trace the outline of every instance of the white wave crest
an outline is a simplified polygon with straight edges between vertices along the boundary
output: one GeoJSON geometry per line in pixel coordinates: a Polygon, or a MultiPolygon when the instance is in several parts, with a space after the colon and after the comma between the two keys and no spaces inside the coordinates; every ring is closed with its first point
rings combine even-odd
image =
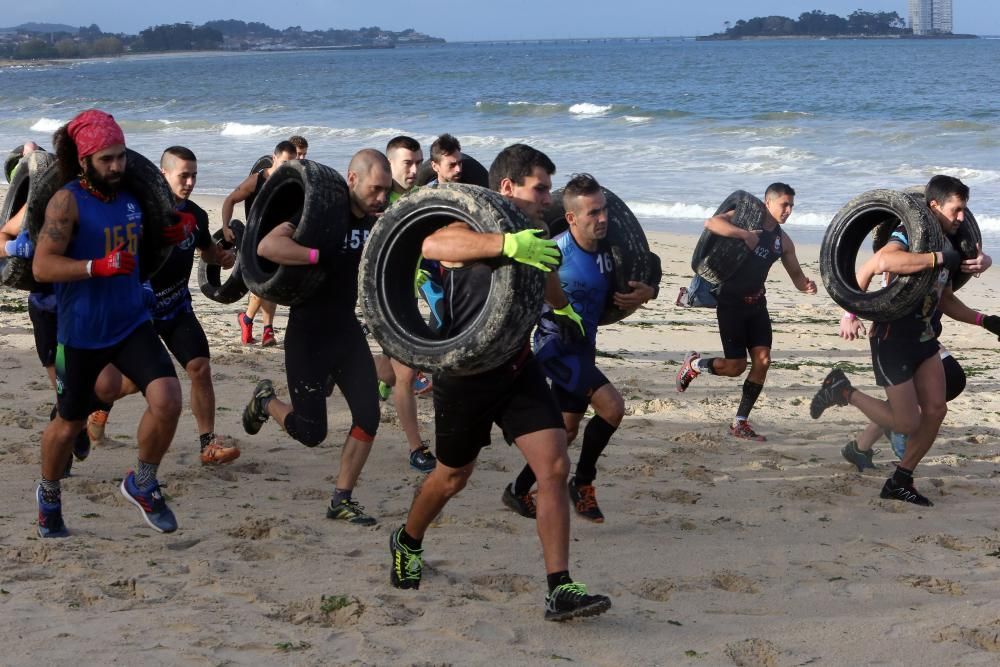
{"type": "Polygon", "coordinates": [[[274,129],[272,125],[256,125],[244,124],[233,122],[225,122],[221,131],[221,136],[241,136],[260,135],[267,134],[274,129]]]}
{"type": "Polygon", "coordinates": [[[37,132],[54,132],[65,123],[64,121],[43,117],[33,124],[30,129],[37,132]]]}
{"type": "Polygon", "coordinates": [[[691,219],[706,219],[714,214],[715,209],[704,206],[679,202],[668,203],[664,202],[627,202],[629,207],[638,218],[691,219]]]}
{"type": "Polygon", "coordinates": [[[577,103],[569,107],[568,111],[573,114],[582,115],[604,115],[612,109],[612,105],[598,105],[590,103],[577,103]]]}
{"type": "Polygon", "coordinates": [[[635,124],[640,124],[649,122],[653,120],[653,118],[648,116],[631,116],[627,115],[622,118],[627,122],[635,124]]]}

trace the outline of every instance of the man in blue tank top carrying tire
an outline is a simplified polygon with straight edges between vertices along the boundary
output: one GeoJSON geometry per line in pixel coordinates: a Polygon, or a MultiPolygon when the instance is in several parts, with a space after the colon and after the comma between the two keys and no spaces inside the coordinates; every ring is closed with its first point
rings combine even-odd
{"type": "MultiPolygon", "coordinates": [[[[41,537],[61,537],[68,534],[62,515],[60,479],[71,454],[73,444],[95,402],[94,387],[99,373],[112,363],[144,392],[148,406],[138,425],[138,459],[136,469],[128,473],[119,488],[128,501],[139,508],[145,522],[159,532],[173,532],[178,525],[162,494],[155,474],[173,438],[181,409],[181,389],[168,354],[153,328],[139,276],[137,255],[143,230],[143,213],[136,198],[121,187],[127,160],[124,133],[111,116],[98,110],[87,110],[56,131],[53,140],[62,175],[68,182],[47,204],[44,224],[39,234],[33,268],[35,280],[53,283],[57,302],[57,340],[56,365],[58,414],[42,434],[42,479],[35,493],[39,509],[38,532],[41,537]]],[[[179,213],[179,223],[163,229],[164,243],[177,244],[197,227],[193,215],[179,213]]]]}
{"type": "Polygon", "coordinates": [[[745,230],[733,224],[734,211],[712,217],[705,222],[706,229],[719,236],[742,239],[752,253],[730,279],[721,284],[718,289],[717,319],[725,357],[702,358],[697,351],[688,352],[676,377],[677,392],[684,392],[694,378],[703,373],[738,378],[746,369],[748,352],[750,357],[750,371],[744,383],[741,401],[729,432],[736,438],[755,441],[766,441],[765,437],[756,433],[747,420],[763,388],[771,358],[772,334],[771,320],[767,308],[765,283],[771,267],[779,258],[796,288],[810,295],[817,294],[816,283],[805,276],[799,264],[792,239],[781,229],[794,208],[795,191],[785,183],[773,183],[766,189],[764,201],[766,212],[761,230],[745,230]]]}

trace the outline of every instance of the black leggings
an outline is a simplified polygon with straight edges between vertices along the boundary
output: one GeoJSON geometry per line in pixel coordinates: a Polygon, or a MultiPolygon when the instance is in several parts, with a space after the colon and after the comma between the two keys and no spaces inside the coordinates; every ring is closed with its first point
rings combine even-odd
{"type": "Polygon", "coordinates": [[[291,308],[284,342],[286,374],[292,408],[285,420],[285,429],[292,438],[310,447],[318,445],[327,436],[326,386],[329,377],[339,387],[350,409],[353,422],[350,435],[362,441],[372,441],[377,431],[380,415],[374,362],[360,325],[352,312],[332,312],[328,309],[315,309],[307,306],[291,308]]]}

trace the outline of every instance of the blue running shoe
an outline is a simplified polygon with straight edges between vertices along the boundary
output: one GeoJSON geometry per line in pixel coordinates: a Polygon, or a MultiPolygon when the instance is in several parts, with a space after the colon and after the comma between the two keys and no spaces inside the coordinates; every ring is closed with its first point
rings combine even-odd
{"type": "Polygon", "coordinates": [[[907,440],[907,436],[904,434],[891,431],[889,433],[889,438],[892,449],[897,458],[902,459],[905,455],[907,440]]]}
{"type": "Polygon", "coordinates": [[[415,377],[412,384],[412,390],[415,396],[424,394],[432,389],[432,380],[426,376],[422,372],[418,372],[415,377]]]}
{"type": "Polygon", "coordinates": [[[38,518],[37,529],[38,535],[42,538],[54,538],[67,537],[69,533],[62,518],[61,507],[61,502],[51,504],[43,502],[40,485],[36,489],[36,500],[38,508],[38,518]]]}
{"type": "Polygon", "coordinates": [[[127,500],[140,509],[146,523],[155,530],[164,533],[174,532],[178,526],[174,515],[163,499],[158,482],[146,490],[140,490],[135,483],[134,471],[130,471],[122,481],[120,488],[122,494],[127,500]]]}

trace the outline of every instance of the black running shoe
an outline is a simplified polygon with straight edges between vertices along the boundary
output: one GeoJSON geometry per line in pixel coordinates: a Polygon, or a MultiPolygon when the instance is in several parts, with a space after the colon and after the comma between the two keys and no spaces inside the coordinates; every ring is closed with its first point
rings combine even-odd
{"type": "Polygon", "coordinates": [[[859,472],[863,472],[866,469],[872,469],[876,468],[873,462],[875,451],[871,449],[865,451],[858,449],[856,440],[851,440],[841,449],[844,459],[856,466],[859,472]]]}
{"type": "Polygon", "coordinates": [[[933,502],[921,494],[913,486],[904,486],[895,484],[891,477],[886,481],[880,492],[880,497],[884,499],[892,499],[927,507],[933,507],[933,502]]]}
{"type": "Polygon", "coordinates": [[[364,508],[355,500],[347,500],[345,499],[335,504],[332,499],[327,509],[326,516],[330,519],[344,521],[350,524],[368,526],[377,524],[377,519],[365,513],[364,508]]]}
{"type": "Polygon", "coordinates": [[[421,447],[410,452],[409,457],[409,462],[411,467],[416,470],[423,473],[428,473],[436,467],[437,459],[425,443],[421,447]]]}
{"type": "Polygon", "coordinates": [[[818,419],[826,409],[834,405],[841,406],[848,406],[848,397],[852,387],[849,380],[840,369],[833,369],[827,376],[811,402],[810,409],[810,416],[814,419],[818,419]]]}
{"type": "Polygon", "coordinates": [[[423,549],[410,549],[400,542],[399,537],[405,526],[400,526],[397,530],[392,532],[390,539],[390,551],[392,559],[391,575],[390,580],[393,587],[404,589],[419,589],[422,572],[422,559],[423,549]]]}
{"type": "Polygon", "coordinates": [[[533,492],[520,496],[516,496],[510,483],[504,490],[502,496],[502,503],[507,507],[523,517],[531,519],[535,519],[537,510],[533,492]]]}
{"type": "Polygon", "coordinates": [[[79,461],[85,460],[89,455],[91,451],[91,442],[85,427],[77,435],[74,441],[73,450],[73,456],[79,461]]]}
{"type": "Polygon", "coordinates": [[[570,500],[578,514],[591,521],[597,523],[603,523],[605,518],[596,500],[595,489],[593,485],[577,485],[575,479],[570,479],[568,483],[568,488],[570,500]]]}
{"type": "Polygon", "coordinates": [[[263,425],[270,418],[265,408],[265,403],[276,395],[271,380],[263,379],[257,383],[252,397],[243,411],[242,421],[246,434],[253,435],[258,433],[263,425]]]}
{"type": "Polygon", "coordinates": [[[586,586],[577,582],[561,584],[546,596],[545,620],[556,621],[564,621],[579,617],[595,616],[605,612],[611,607],[611,600],[605,595],[588,595],[586,586]]]}

